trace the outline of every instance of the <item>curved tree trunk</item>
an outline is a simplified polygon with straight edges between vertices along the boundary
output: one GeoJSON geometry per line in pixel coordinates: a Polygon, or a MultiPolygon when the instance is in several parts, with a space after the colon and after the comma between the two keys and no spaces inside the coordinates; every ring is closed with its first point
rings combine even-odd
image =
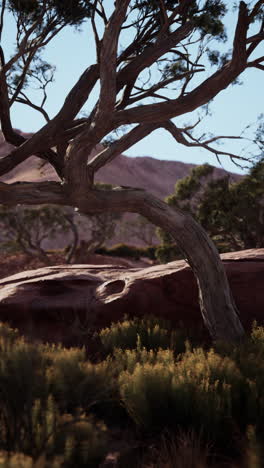
{"type": "MultiPolygon", "coordinates": [[[[200,307],[205,324],[214,340],[220,340],[233,342],[241,340],[244,335],[244,331],[229,286],[225,270],[215,246],[204,230],[189,214],[177,209],[173,209],[164,202],[141,189],[120,188],[111,192],[105,191],[92,191],[95,196],[89,198],[89,203],[101,211],[126,211],[139,213],[155,224],[171,234],[190,265],[198,282],[200,307]]],[[[87,210],[87,198],[79,204],[81,210],[87,210]]]]}
{"type": "Polygon", "coordinates": [[[203,229],[190,215],[179,210],[174,211],[169,206],[148,194],[140,211],[146,218],[171,234],[190,265],[197,280],[199,291],[199,299],[201,311],[205,324],[209,331],[213,339],[221,340],[236,341],[241,339],[244,334],[244,330],[238,316],[238,312],[231,293],[224,267],[217,250],[214,244],[203,229]]]}

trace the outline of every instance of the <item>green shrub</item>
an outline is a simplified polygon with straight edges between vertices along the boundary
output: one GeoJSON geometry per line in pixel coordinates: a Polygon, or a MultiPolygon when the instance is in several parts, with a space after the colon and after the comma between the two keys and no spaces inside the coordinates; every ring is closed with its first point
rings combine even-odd
{"type": "Polygon", "coordinates": [[[135,260],[139,260],[141,256],[142,257],[146,257],[155,260],[156,256],[155,257],[156,248],[151,246],[147,247],[138,247],[120,243],[108,248],[104,246],[96,249],[95,253],[103,255],[116,256],[120,257],[131,258],[135,260]]]}
{"type": "Polygon", "coordinates": [[[137,318],[129,319],[126,315],[122,322],[112,323],[110,327],[103,329],[99,332],[99,336],[102,343],[107,352],[113,352],[114,348],[130,349],[134,349],[137,347],[142,347],[148,350],[154,349],[152,350],[171,348],[177,350],[177,352],[183,352],[185,348],[184,342],[185,340],[184,334],[179,331],[172,330],[170,322],[156,317],[148,316],[141,318],[137,318]]]}
{"type": "Polygon", "coordinates": [[[155,255],[156,259],[161,263],[165,263],[177,260],[183,258],[182,254],[175,244],[162,244],[156,248],[155,255]]]}
{"type": "Polygon", "coordinates": [[[116,386],[113,378],[113,374],[109,360],[94,364],[86,360],[85,349],[56,347],[47,347],[44,354],[50,358],[50,365],[46,373],[50,391],[54,397],[61,411],[65,411],[74,413],[80,407],[90,411],[93,405],[111,398],[116,386]]]}
{"type": "MultiPolygon", "coordinates": [[[[111,385],[109,365],[107,361],[92,365],[85,357],[85,349],[65,349],[61,346],[49,345],[33,345],[18,336],[18,332],[0,323],[0,448],[2,452],[2,466],[12,467],[23,458],[23,454],[31,456],[35,462],[40,456],[45,458],[41,466],[62,466],[53,458],[59,456],[63,457],[63,466],[68,467],[96,466],[97,460],[101,460],[105,452],[105,426],[100,426],[86,415],[89,409],[94,403],[106,398],[111,390],[111,385]],[[4,455],[5,451],[13,456],[4,455]]],[[[27,468],[31,462],[30,458],[21,461],[27,468]]]]}
{"type": "Polygon", "coordinates": [[[156,352],[152,350],[147,351],[146,348],[139,348],[131,350],[127,349],[123,350],[120,348],[115,348],[113,355],[114,360],[113,362],[113,366],[116,370],[116,374],[118,375],[124,371],[131,373],[135,372],[134,371],[136,366],[139,364],[143,366],[148,364],[150,365],[161,364],[165,366],[168,365],[174,364],[174,355],[173,351],[168,349],[164,350],[161,349],[156,352]]]}
{"type": "Polygon", "coordinates": [[[136,424],[141,428],[149,432],[156,431],[169,427],[175,429],[180,428],[188,430],[194,429],[198,431],[203,427],[206,436],[210,436],[215,440],[219,441],[223,437],[226,441],[230,436],[232,427],[233,407],[233,400],[236,396],[236,392],[243,383],[242,377],[234,362],[230,358],[220,356],[213,351],[205,352],[201,349],[187,351],[178,362],[169,361],[161,362],[161,360],[155,362],[137,363],[132,371],[128,369],[120,374],[119,379],[120,393],[124,404],[128,412],[136,424]]]}

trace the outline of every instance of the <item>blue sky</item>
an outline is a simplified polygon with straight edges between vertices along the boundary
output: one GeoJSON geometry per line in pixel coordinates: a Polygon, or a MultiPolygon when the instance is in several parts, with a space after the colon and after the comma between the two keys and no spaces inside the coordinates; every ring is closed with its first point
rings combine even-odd
{"type": "MultiPolygon", "coordinates": [[[[199,126],[201,133],[208,132],[218,135],[239,135],[248,124],[256,121],[258,115],[264,112],[264,72],[254,69],[248,69],[241,77],[242,85],[232,86],[220,93],[211,105],[211,115],[206,117],[199,126]]],[[[49,86],[48,98],[46,107],[51,117],[56,114],[63,102],[66,95],[85,68],[95,60],[93,47],[91,47],[92,40],[91,31],[87,25],[82,25],[82,32],[75,32],[72,28],[68,28],[61,32],[46,49],[44,56],[46,60],[56,66],[55,82],[49,86]]],[[[199,164],[206,162],[219,166],[214,156],[205,150],[185,147],[176,143],[166,131],[160,129],[129,149],[126,154],[132,156],[150,156],[161,159],[174,160],[199,164]]],[[[40,114],[25,106],[18,104],[13,106],[12,117],[13,126],[27,132],[37,131],[44,123],[44,119],[40,114]]],[[[12,53],[15,36],[15,29],[12,19],[6,15],[3,43],[7,56],[12,53]]],[[[239,154],[241,148],[249,143],[227,141],[222,144],[220,149],[233,152],[239,154]]],[[[242,172],[226,157],[221,157],[222,166],[227,170],[235,172],[242,172]]],[[[175,122],[180,126],[187,122],[194,122],[193,116],[187,114],[175,122]]],[[[230,18],[228,29],[231,35],[235,25],[230,18]]],[[[258,56],[264,55],[264,46],[258,49],[258,56]]],[[[253,135],[249,129],[248,136],[253,135]]],[[[90,111],[88,106],[85,111],[90,111]]],[[[30,94],[34,97],[34,91],[30,94]]],[[[252,146],[248,148],[252,150],[252,146]]]]}

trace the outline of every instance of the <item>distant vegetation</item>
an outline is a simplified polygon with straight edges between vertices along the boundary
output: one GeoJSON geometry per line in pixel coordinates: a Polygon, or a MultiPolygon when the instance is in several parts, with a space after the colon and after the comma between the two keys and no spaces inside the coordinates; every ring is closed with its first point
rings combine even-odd
{"type": "MultiPolygon", "coordinates": [[[[180,208],[188,212],[199,222],[214,241],[220,252],[225,252],[264,247],[264,158],[261,158],[252,168],[247,176],[243,177],[239,182],[233,182],[229,174],[220,178],[211,178],[214,174],[214,167],[206,164],[193,168],[188,176],[176,182],[174,193],[167,197],[166,201],[170,206],[180,208]]],[[[173,260],[180,253],[171,236],[159,228],[158,232],[162,242],[158,256],[159,260],[168,261],[173,260]]]]}
{"type": "Polygon", "coordinates": [[[186,333],[182,330],[172,330],[169,322],[151,317],[140,319],[126,319],[100,331],[94,336],[97,352],[91,355],[88,341],[86,349],[75,348],[65,349],[60,345],[32,344],[20,337],[18,332],[1,323],[0,333],[0,466],[4,468],[98,467],[117,441],[119,455],[117,467],[160,468],[185,467],[206,468],[218,466],[252,468],[260,467],[263,459],[264,431],[264,329],[255,326],[250,337],[237,347],[218,344],[211,348],[204,344],[186,340],[186,333]]]}
{"type": "MultiPolygon", "coordinates": [[[[75,213],[71,208],[52,205],[48,205],[37,208],[21,206],[14,208],[0,207],[1,247],[6,252],[22,252],[31,257],[36,257],[47,264],[53,261],[48,251],[56,250],[53,245],[59,238],[64,258],[67,263],[81,263],[86,255],[96,253],[104,255],[122,257],[136,261],[143,257],[162,263],[182,258],[182,254],[170,235],[159,228],[157,229],[143,217],[139,215],[135,216],[132,221],[126,221],[119,215],[111,213],[89,216],[75,213]],[[130,242],[110,245],[117,233],[123,238],[132,239],[138,245],[130,245],[130,242]],[[85,231],[86,241],[81,237],[85,231]],[[161,240],[159,245],[157,236],[161,240]]],[[[206,164],[193,168],[189,175],[177,181],[174,193],[168,196],[165,200],[170,206],[180,208],[188,212],[202,225],[213,240],[220,252],[235,251],[252,248],[264,248],[264,161],[262,157],[239,182],[233,182],[229,174],[220,178],[214,178],[214,167],[206,164]]],[[[109,184],[97,184],[103,191],[109,184]]]]}

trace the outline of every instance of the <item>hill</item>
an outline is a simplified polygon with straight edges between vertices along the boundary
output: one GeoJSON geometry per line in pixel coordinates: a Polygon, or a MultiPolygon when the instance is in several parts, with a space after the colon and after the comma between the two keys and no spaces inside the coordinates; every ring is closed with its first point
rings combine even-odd
{"type": "MultiPolygon", "coordinates": [[[[135,157],[129,157],[122,154],[115,158],[112,162],[99,170],[96,176],[96,181],[114,184],[115,185],[122,185],[133,186],[146,189],[161,199],[173,192],[175,183],[179,179],[185,177],[196,164],[189,164],[177,161],[160,160],[149,156],[135,157]]],[[[1,180],[7,183],[12,183],[18,181],[30,181],[59,180],[52,167],[48,164],[43,165],[43,161],[33,156],[22,163],[9,173],[2,177],[1,180]]],[[[0,157],[2,157],[12,149],[12,146],[5,143],[2,135],[0,133],[0,157]]],[[[214,177],[218,178],[228,173],[225,170],[216,168],[214,172],[214,177]]],[[[236,180],[242,177],[236,174],[231,174],[232,178],[236,180]]],[[[97,149],[100,151],[101,147],[97,149]]]]}

